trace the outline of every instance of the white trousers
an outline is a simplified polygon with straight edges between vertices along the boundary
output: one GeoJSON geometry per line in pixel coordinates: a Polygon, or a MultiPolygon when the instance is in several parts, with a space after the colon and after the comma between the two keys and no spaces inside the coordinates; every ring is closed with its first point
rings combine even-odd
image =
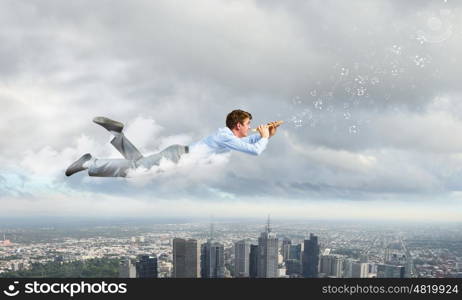
{"type": "Polygon", "coordinates": [[[159,165],[161,159],[164,158],[176,163],[177,163],[183,154],[188,153],[188,147],[181,145],[172,145],[157,153],[144,157],[134,145],[121,133],[116,136],[111,140],[111,144],[123,155],[124,159],[95,159],[88,169],[88,174],[91,176],[104,177],[126,177],[128,170],[141,166],[148,169],[155,165],[159,165]]]}

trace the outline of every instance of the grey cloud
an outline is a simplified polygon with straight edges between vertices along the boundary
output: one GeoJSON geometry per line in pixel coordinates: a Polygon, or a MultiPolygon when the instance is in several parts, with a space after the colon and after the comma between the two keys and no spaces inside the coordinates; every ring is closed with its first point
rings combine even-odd
{"type": "Polygon", "coordinates": [[[163,137],[182,134],[196,140],[223,126],[226,114],[233,109],[240,108],[253,112],[253,126],[275,119],[286,120],[279,134],[273,138],[264,154],[256,158],[235,152],[219,180],[212,178],[201,183],[181,181],[181,188],[173,190],[167,181],[142,187],[120,184],[121,180],[92,180],[82,176],[52,178],[67,188],[109,195],[154,195],[161,198],[191,197],[198,201],[223,196],[222,201],[229,201],[228,197],[281,197],[306,199],[339,198],[367,200],[390,194],[405,198],[441,195],[460,189],[457,155],[462,147],[457,139],[461,123],[459,55],[461,48],[461,6],[454,1],[203,1],[179,4],[171,1],[96,2],[84,1],[69,3],[58,1],[43,1],[39,3],[3,2],[0,9],[0,64],[0,99],[2,107],[0,153],[3,166],[15,166],[25,159],[27,150],[37,153],[50,146],[63,160],[71,160],[70,149],[76,146],[76,139],[83,134],[105,149],[102,154],[108,154],[108,134],[90,121],[95,115],[105,115],[129,124],[138,117],[152,118],[165,130],[145,147],[157,147],[163,137]],[[363,156],[376,158],[374,167],[367,168],[358,163],[363,156]],[[309,155],[294,150],[291,140],[309,155]]]}

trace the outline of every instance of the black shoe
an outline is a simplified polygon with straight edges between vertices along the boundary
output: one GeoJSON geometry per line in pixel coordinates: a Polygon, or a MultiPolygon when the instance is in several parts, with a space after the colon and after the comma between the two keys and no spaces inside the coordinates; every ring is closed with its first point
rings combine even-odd
{"type": "Polygon", "coordinates": [[[109,131],[114,131],[120,133],[121,133],[124,126],[124,124],[120,122],[112,120],[108,118],[104,117],[95,117],[93,120],[93,122],[99,125],[100,125],[109,131]]]}
{"type": "Polygon", "coordinates": [[[69,176],[73,175],[73,174],[86,169],[86,168],[83,167],[83,164],[88,161],[92,158],[91,154],[87,153],[88,154],[85,154],[69,166],[65,172],[66,177],[67,176],[69,176]]]}

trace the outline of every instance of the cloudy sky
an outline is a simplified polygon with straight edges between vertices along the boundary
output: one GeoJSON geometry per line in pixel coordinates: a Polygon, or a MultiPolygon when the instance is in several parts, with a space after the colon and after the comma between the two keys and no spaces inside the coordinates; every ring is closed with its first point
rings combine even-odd
{"type": "Polygon", "coordinates": [[[461,100],[462,4],[454,0],[412,1],[235,1],[215,0],[181,1],[48,1],[32,2],[7,0],[0,3],[0,202],[3,216],[133,216],[262,217],[269,213],[274,217],[361,219],[462,221],[462,104],[461,100]],[[82,172],[71,177],[63,175],[67,166],[87,151],[97,158],[121,158],[109,143],[111,134],[92,122],[94,116],[107,116],[125,123],[126,134],[144,154],[154,153],[173,143],[187,144],[196,141],[222,127],[227,113],[238,108],[252,112],[252,126],[274,120],[286,121],[260,157],[236,152],[202,161],[188,160],[159,174],[149,173],[131,178],[93,178],[82,172]]]}

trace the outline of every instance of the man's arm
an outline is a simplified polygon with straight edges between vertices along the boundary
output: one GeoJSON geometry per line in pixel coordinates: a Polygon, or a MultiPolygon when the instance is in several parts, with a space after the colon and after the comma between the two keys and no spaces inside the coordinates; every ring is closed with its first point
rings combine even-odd
{"type": "Polygon", "coordinates": [[[261,125],[256,129],[259,131],[261,138],[254,143],[249,143],[238,138],[234,136],[225,138],[220,142],[224,147],[249,154],[256,155],[260,155],[265,149],[267,145],[269,136],[269,132],[268,125],[261,125]]]}
{"type": "Polygon", "coordinates": [[[253,155],[259,155],[265,150],[268,143],[268,138],[260,138],[257,142],[253,143],[249,143],[240,139],[236,137],[232,138],[231,138],[221,141],[221,144],[227,148],[238,151],[253,155]]]}
{"type": "Polygon", "coordinates": [[[248,143],[253,144],[257,142],[261,139],[261,135],[259,134],[253,134],[251,135],[250,135],[246,137],[239,139],[242,141],[248,143]]]}

